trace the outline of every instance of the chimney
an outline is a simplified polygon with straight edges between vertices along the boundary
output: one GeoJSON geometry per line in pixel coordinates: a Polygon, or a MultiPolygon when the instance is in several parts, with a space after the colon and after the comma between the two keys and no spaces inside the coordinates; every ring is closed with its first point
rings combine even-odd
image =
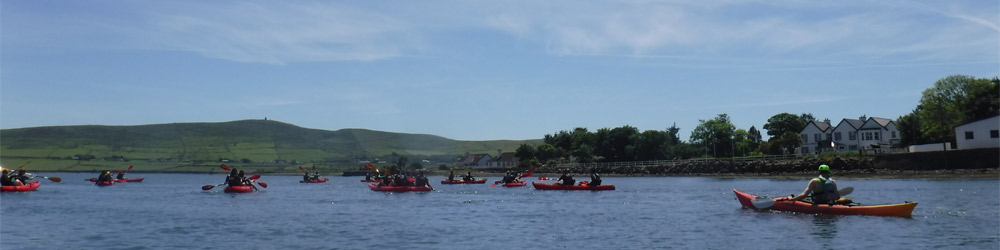
{"type": "Polygon", "coordinates": [[[497,150],[497,154],[496,158],[499,159],[502,153],[502,151],[503,150],[499,149],[497,150]]]}
{"type": "Polygon", "coordinates": [[[861,115],[863,116],[859,117],[859,120],[864,121],[868,120],[867,119],[866,115],[861,115]]]}
{"type": "Polygon", "coordinates": [[[831,122],[829,118],[825,118],[824,121],[825,123],[830,124],[830,122],[831,122]]]}

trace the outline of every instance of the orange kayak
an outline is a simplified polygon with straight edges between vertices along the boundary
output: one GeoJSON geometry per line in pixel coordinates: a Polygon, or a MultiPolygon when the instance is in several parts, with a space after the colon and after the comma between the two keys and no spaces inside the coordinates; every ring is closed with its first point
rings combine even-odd
{"type": "Polygon", "coordinates": [[[441,181],[441,184],[483,184],[487,181],[486,177],[481,179],[469,181],[461,180],[454,180],[450,181],[446,179],[441,181]]]}
{"type": "MultiPolygon", "coordinates": [[[[768,208],[772,210],[816,214],[856,215],[885,216],[893,216],[910,217],[914,208],[918,204],[915,202],[905,202],[900,204],[880,205],[872,205],[868,206],[862,205],[839,205],[817,204],[800,201],[775,200],[775,204],[768,208]]],[[[733,191],[743,207],[756,209],[752,202],[757,196],[742,192],[735,189],[733,191]]]]}
{"type": "Polygon", "coordinates": [[[34,181],[27,184],[28,185],[10,186],[0,186],[0,192],[16,192],[33,191],[37,189],[40,185],[40,182],[36,181],[34,181]]]}

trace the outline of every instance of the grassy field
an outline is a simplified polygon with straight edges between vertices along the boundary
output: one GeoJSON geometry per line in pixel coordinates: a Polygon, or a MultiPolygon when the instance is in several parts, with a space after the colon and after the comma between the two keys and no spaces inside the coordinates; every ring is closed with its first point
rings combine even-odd
{"type": "Polygon", "coordinates": [[[217,171],[220,163],[239,166],[261,172],[299,172],[298,166],[307,166],[329,171],[355,170],[359,166],[358,161],[380,159],[392,161],[393,154],[409,157],[411,163],[426,159],[433,162],[423,164],[430,169],[441,164],[449,164],[456,158],[467,153],[487,153],[495,156],[497,149],[510,153],[522,143],[537,145],[541,140],[514,141],[510,140],[484,141],[459,141],[431,135],[394,133],[359,129],[347,129],[331,131],[304,128],[282,122],[261,120],[245,120],[219,123],[181,123],[134,126],[100,126],[92,125],[25,128],[0,130],[0,164],[6,168],[14,168],[30,161],[26,168],[38,171],[91,171],[124,169],[133,164],[133,171],[164,172],[204,172],[217,171]]]}

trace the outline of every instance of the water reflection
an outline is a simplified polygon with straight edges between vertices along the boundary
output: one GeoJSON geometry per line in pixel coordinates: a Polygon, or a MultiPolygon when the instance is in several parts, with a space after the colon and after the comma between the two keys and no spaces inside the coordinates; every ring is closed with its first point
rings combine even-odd
{"type": "Polygon", "coordinates": [[[837,222],[841,216],[835,215],[828,215],[820,214],[818,215],[814,215],[812,221],[812,231],[810,234],[818,237],[817,242],[821,244],[825,248],[835,248],[833,240],[835,240],[838,232],[837,227],[837,222]]]}

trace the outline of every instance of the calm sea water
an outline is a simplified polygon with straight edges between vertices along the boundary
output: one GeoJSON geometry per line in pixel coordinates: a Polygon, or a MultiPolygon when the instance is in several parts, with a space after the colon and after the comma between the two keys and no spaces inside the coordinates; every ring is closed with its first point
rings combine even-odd
{"type": "Polygon", "coordinates": [[[807,180],[735,179],[686,177],[606,178],[604,183],[617,185],[616,191],[541,191],[528,187],[508,188],[486,184],[460,185],[438,185],[443,176],[430,178],[436,190],[428,193],[386,193],[370,191],[359,177],[332,177],[329,183],[301,185],[299,176],[265,176],[260,180],[270,185],[265,192],[246,194],[224,194],[220,188],[202,192],[201,185],[222,183],[223,174],[133,174],[129,177],[146,177],[146,181],[99,188],[83,180],[97,174],[63,173],[44,173],[64,178],[63,183],[45,182],[37,192],[0,194],[0,248],[5,249],[258,249],[576,249],[637,249],[660,248],[697,249],[926,249],[931,248],[1000,249],[1000,179],[842,179],[838,185],[856,187],[851,197],[857,202],[879,204],[919,201],[912,218],[815,215],[742,210],[731,189],[735,188],[760,195],[778,196],[801,192],[807,180]]]}

